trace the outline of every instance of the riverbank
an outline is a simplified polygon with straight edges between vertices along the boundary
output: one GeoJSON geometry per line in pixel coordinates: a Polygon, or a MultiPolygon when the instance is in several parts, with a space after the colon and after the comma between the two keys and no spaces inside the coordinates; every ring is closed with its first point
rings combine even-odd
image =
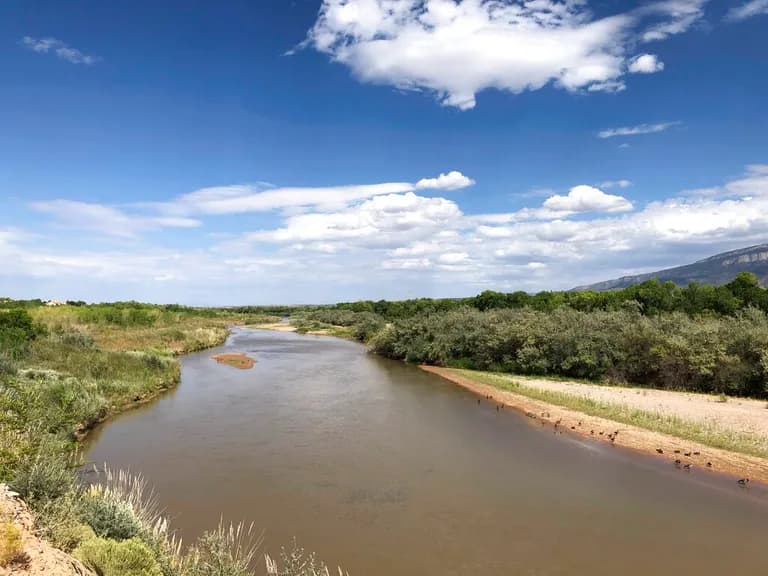
{"type": "MultiPolygon", "coordinates": [[[[81,491],[73,470],[80,441],[97,425],[114,416],[145,403],[176,386],[180,380],[179,355],[224,344],[230,332],[229,325],[245,323],[242,316],[222,313],[213,318],[207,315],[158,313],[153,308],[153,327],[145,319],[135,324],[107,324],[91,310],[84,311],[68,306],[51,311],[42,309],[32,311],[38,327],[3,367],[0,379],[0,482],[8,482],[19,495],[3,499],[3,529],[11,535],[22,561],[0,568],[0,574],[51,574],[55,576],[82,573],[81,566],[74,558],[97,554],[88,564],[98,571],[104,557],[139,550],[151,571],[174,555],[164,535],[142,520],[140,503],[132,501],[129,492],[99,499],[81,491]],[[145,540],[128,539],[103,529],[117,507],[129,518],[134,533],[145,540]],[[96,505],[98,513],[87,507],[96,505]]],[[[116,312],[104,305],[98,309],[101,316],[116,312]]],[[[129,574],[113,567],[110,573],[129,574]]],[[[7,497],[6,483],[0,486],[7,497]]]]}
{"type": "Polygon", "coordinates": [[[314,321],[303,322],[300,319],[296,325],[293,321],[287,322],[271,322],[245,326],[246,328],[291,333],[296,333],[320,336],[331,336],[349,340],[353,339],[350,327],[326,324],[314,321]]]}
{"type": "Polygon", "coordinates": [[[429,366],[420,366],[425,370],[470,390],[490,401],[519,410],[533,419],[562,433],[571,433],[667,459],[672,466],[677,459],[682,470],[698,473],[719,472],[768,483],[768,459],[764,456],[768,440],[768,413],[763,402],[736,398],[723,402],[719,398],[705,395],[656,390],[612,387],[472,371],[429,366]]]}

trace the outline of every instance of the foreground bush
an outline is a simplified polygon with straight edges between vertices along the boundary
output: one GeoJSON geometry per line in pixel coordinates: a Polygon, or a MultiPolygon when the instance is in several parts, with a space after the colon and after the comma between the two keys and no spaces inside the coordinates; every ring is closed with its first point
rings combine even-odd
{"type": "Polygon", "coordinates": [[[148,546],[138,539],[131,539],[120,542],[99,538],[93,538],[83,543],[76,551],[76,555],[83,563],[87,567],[101,576],[164,576],[153,552],[148,546]]]}

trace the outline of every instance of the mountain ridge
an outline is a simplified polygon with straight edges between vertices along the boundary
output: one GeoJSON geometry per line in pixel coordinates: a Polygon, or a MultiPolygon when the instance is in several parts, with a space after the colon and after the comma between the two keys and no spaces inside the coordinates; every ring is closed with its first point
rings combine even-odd
{"type": "Polygon", "coordinates": [[[636,275],[630,275],[576,287],[574,290],[590,290],[601,291],[624,288],[644,282],[655,278],[662,282],[671,281],[680,286],[685,286],[692,281],[702,284],[722,285],[729,282],[738,274],[742,272],[752,272],[758,277],[761,286],[768,286],[768,243],[743,248],[737,249],[713,255],[689,264],[636,275]]]}

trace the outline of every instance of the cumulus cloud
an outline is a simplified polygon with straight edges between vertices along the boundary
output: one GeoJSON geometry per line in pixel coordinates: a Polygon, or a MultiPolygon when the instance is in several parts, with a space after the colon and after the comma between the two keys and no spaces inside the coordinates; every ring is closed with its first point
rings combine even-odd
{"type": "Polygon", "coordinates": [[[419,180],[414,187],[418,190],[425,189],[450,190],[455,190],[467,187],[473,185],[475,181],[457,171],[451,171],[446,174],[442,173],[437,178],[427,178],[419,180]]]}
{"type": "Polygon", "coordinates": [[[254,232],[248,236],[249,240],[284,243],[307,242],[335,242],[342,241],[348,244],[353,239],[357,245],[393,246],[406,240],[414,240],[431,235],[458,219],[462,214],[455,202],[442,198],[427,198],[409,192],[375,197],[362,203],[337,212],[300,214],[287,218],[284,227],[275,230],[254,232]]]}
{"type": "Polygon", "coordinates": [[[113,207],[100,204],[66,200],[59,200],[35,202],[30,206],[35,210],[51,214],[57,221],[69,227],[93,231],[112,236],[132,237],[143,231],[160,228],[191,228],[200,226],[200,222],[190,218],[155,216],[148,216],[129,214],[113,207]]]}
{"type": "Polygon", "coordinates": [[[665,67],[664,63],[660,61],[656,55],[652,54],[641,54],[630,61],[628,68],[629,72],[636,73],[648,74],[662,71],[665,67]]]}
{"type": "Polygon", "coordinates": [[[631,211],[633,207],[632,203],[622,196],[607,194],[597,188],[585,184],[571,188],[567,196],[556,195],[549,198],[542,204],[544,208],[557,212],[575,213],[588,212],[606,212],[610,213],[631,211]]]}
{"type": "Polygon", "coordinates": [[[733,21],[741,21],[755,16],[768,14],[768,0],[752,0],[742,4],[731,8],[727,14],[726,19],[733,21]]]}
{"type": "Polygon", "coordinates": [[[665,123],[643,124],[632,126],[622,127],[606,129],[598,132],[598,137],[603,139],[621,136],[630,136],[648,134],[663,132],[672,127],[679,125],[679,122],[663,122],[665,123]]]}
{"type": "Polygon", "coordinates": [[[74,64],[80,64],[91,65],[99,61],[98,57],[86,54],[77,49],[71,47],[62,41],[54,38],[37,38],[26,36],[21,39],[21,45],[34,52],[42,54],[52,53],[61,59],[74,64]]]}
{"type": "MultiPolygon", "coordinates": [[[[324,302],[361,298],[468,295],[488,288],[500,290],[567,288],[588,282],[687,262],[727,249],[761,243],[768,237],[768,164],[749,165],[741,176],[707,188],[705,193],[669,197],[631,210],[630,200],[587,186],[576,186],[566,194],[549,196],[543,203],[507,213],[466,215],[456,202],[443,198],[422,196],[413,191],[376,195],[330,211],[314,206],[299,214],[281,214],[279,223],[235,238],[217,239],[207,248],[174,250],[134,237],[124,237],[118,245],[130,247],[119,251],[90,246],[78,250],[69,246],[76,236],[68,234],[66,244],[53,232],[40,227],[34,236],[19,230],[0,228],[0,291],[10,293],[39,282],[70,291],[53,293],[52,297],[87,297],[88,289],[100,294],[99,298],[145,298],[206,302],[324,302]]],[[[124,236],[149,226],[193,224],[185,221],[125,223],[124,214],[81,205],[69,207],[69,217],[59,221],[73,223],[74,211],[90,213],[89,221],[104,220],[104,227],[122,228],[124,236]]]]}
{"type": "Polygon", "coordinates": [[[388,85],[407,90],[429,90],[442,104],[466,110],[475,107],[477,93],[492,88],[513,93],[539,89],[551,83],[570,91],[619,91],[625,88],[622,78],[628,68],[626,51],[638,41],[660,40],[684,32],[702,16],[705,0],[661,0],[637,9],[597,19],[583,0],[324,0],[317,19],[302,46],[310,46],[349,68],[360,81],[388,85]]]}

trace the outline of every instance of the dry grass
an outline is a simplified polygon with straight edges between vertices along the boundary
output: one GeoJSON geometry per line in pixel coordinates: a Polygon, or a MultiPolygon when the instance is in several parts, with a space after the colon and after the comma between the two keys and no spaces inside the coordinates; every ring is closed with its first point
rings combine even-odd
{"type": "Polygon", "coordinates": [[[24,552],[22,542],[21,531],[10,521],[5,521],[0,527],[0,567],[25,567],[29,562],[29,556],[24,552]]]}

